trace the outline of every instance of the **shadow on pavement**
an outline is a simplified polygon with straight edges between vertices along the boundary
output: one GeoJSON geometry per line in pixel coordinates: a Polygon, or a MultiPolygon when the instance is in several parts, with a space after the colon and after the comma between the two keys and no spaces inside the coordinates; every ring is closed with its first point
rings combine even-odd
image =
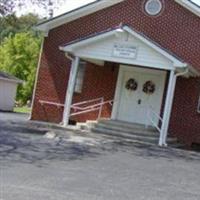
{"type": "Polygon", "coordinates": [[[159,158],[167,159],[171,161],[175,159],[183,159],[187,161],[200,161],[200,154],[195,152],[181,150],[177,149],[167,148],[160,148],[155,146],[151,146],[143,144],[135,143],[126,140],[122,138],[109,137],[109,139],[103,136],[98,135],[98,140],[95,134],[85,135],[82,137],[91,139],[95,143],[89,144],[86,142],[73,142],[69,140],[69,134],[66,132],[58,137],[53,139],[48,139],[43,136],[49,130],[34,128],[29,126],[28,123],[23,123],[23,125],[17,124],[17,119],[13,124],[13,121],[8,119],[14,119],[14,116],[7,116],[8,120],[0,120],[0,161],[12,160],[16,162],[23,163],[35,163],[36,165],[40,165],[40,162],[57,161],[64,161],[79,160],[87,158],[96,158],[96,157],[108,154],[114,154],[120,152],[126,152],[130,156],[137,156],[141,157],[145,159],[161,159],[159,158]]]}

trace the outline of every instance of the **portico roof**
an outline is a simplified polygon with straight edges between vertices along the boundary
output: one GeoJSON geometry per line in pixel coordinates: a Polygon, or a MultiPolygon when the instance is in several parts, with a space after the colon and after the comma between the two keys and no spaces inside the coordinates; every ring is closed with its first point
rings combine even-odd
{"type": "Polygon", "coordinates": [[[87,36],[87,37],[72,41],[61,46],[60,45],[60,50],[71,53],[73,53],[78,49],[84,46],[87,46],[100,40],[106,39],[108,37],[113,36],[111,35],[116,36],[116,34],[120,34],[120,32],[126,32],[140,40],[153,49],[157,52],[161,54],[168,59],[173,62],[176,67],[186,67],[189,65],[186,63],[180,58],[171,52],[167,50],[161,46],[157,43],[153,41],[145,35],[133,29],[126,25],[124,25],[124,26],[106,30],[102,32],[97,33],[87,36]]]}
{"type": "MultiPolygon", "coordinates": [[[[82,49],[83,53],[84,52],[84,48],[87,52],[86,48],[88,48],[97,44],[97,43],[101,43],[103,41],[107,41],[117,37],[119,37],[119,35],[126,34],[130,35],[135,38],[143,44],[147,46],[147,48],[151,49],[158,54],[172,63],[174,69],[179,69],[188,67],[189,68],[191,73],[197,75],[198,73],[195,69],[185,62],[175,54],[164,48],[160,45],[142,33],[135,30],[126,25],[122,25],[124,26],[120,26],[113,28],[108,29],[102,32],[99,32],[77,40],[72,41],[61,46],[60,45],[60,50],[69,53],[80,56],[80,50],[82,49]]],[[[131,44],[133,42],[128,40],[127,44],[131,44]]],[[[87,57],[86,56],[85,52],[83,57],[87,57]]],[[[99,59],[99,57],[96,58],[99,59]]],[[[140,48],[139,46],[138,49],[140,48]]]]}

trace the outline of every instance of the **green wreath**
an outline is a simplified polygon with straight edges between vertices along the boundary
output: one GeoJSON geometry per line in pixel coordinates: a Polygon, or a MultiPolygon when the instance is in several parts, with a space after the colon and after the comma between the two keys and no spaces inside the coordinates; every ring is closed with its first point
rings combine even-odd
{"type": "Polygon", "coordinates": [[[126,82],[126,86],[125,86],[127,90],[133,91],[137,90],[138,84],[136,80],[132,78],[131,78],[126,82]]]}
{"type": "Polygon", "coordinates": [[[143,92],[147,94],[153,94],[155,91],[156,87],[154,83],[152,82],[154,81],[147,81],[143,86],[143,92]]]}

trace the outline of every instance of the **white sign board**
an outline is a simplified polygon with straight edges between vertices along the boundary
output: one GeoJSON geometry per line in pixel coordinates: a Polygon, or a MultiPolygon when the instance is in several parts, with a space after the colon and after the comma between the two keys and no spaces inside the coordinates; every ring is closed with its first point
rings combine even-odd
{"type": "Polygon", "coordinates": [[[113,56],[117,57],[126,58],[130,58],[135,59],[137,54],[137,47],[130,45],[119,44],[115,44],[113,48],[113,56]]]}

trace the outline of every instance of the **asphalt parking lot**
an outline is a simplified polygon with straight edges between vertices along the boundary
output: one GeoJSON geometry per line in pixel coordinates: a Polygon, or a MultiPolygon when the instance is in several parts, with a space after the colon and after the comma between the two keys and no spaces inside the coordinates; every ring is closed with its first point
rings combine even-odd
{"type": "Polygon", "coordinates": [[[167,148],[165,149],[137,144],[118,138],[107,138],[102,135],[86,134],[76,134],[71,131],[55,130],[48,130],[50,133],[55,133],[54,137],[50,137],[46,134],[47,130],[33,128],[26,125],[27,116],[9,113],[0,113],[0,200],[68,200],[173,200],[200,200],[200,154],[193,152],[167,148]]]}

